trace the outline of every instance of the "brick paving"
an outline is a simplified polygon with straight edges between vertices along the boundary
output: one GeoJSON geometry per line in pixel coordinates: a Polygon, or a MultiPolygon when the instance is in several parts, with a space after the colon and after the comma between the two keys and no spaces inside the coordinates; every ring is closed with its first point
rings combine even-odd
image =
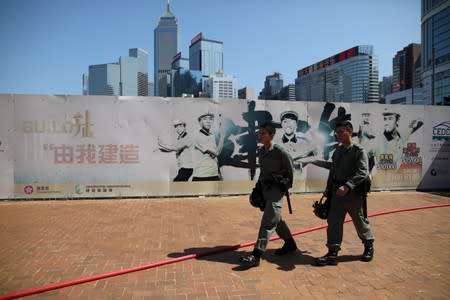
{"type": "MultiPolygon", "coordinates": [[[[243,271],[238,268],[238,258],[253,247],[242,248],[118,276],[76,285],[25,297],[26,299],[341,299],[450,299],[450,206],[378,216],[370,219],[376,238],[374,260],[367,264],[358,260],[363,248],[351,223],[345,224],[344,241],[338,266],[316,267],[312,265],[314,257],[323,255],[326,251],[325,245],[326,233],[324,229],[294,236],[302,251],[285,257],[274,256],[274,250],[282,245],[282,241],[272,241],[259,267],[243,271]]],[[[248,204],[247,196],[150,199],[46,201],[0,201],[0,295],[31,289],[85,277],[158,262],[190,254],[219,249],[255,240],[261,215],[259,211],[248,204]]],[[[450,203],[449,195],[408,192],[374,192],[369,195],[369,213],[425,205],[450,203]]],[[[290,216],[285,208],[285,217],[293,232],[324,224],[312,214],[311,203],[319,198],[319,194],[294,194],[292,198],[294,214],[290,216]]]]}

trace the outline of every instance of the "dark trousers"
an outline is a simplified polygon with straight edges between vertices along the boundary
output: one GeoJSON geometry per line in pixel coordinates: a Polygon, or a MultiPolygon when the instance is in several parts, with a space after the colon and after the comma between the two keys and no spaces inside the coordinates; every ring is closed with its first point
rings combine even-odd
{"type": "Polygon", "coordinates": [[[191,168],[179,168],[177,176],[173,179],[174,183],[176,181],[188,181],[190,177],[191,177],[193,173],[193,169],[191,168]]]}
{"type": "Polygon", "coordinates": [[[220,180],[219,176],[212,176],[208,177],[193,177],[192,181],[218,181],[220,180]]]}
{"type": "Polygon", "coordinates": [[[347,196],[339,197],[334,194],[331,200],[331,205],[328,217],[327,240],[327,246],[331,249],[339,249],[341,245],[343,237],[343,228],[345,217],[347,213],[351,216],[354,226],[359,237],[363,243],[374,240],[374,236],[371,229],[368,219],[364,216],[363,201],[363,197],[362,195],[350,192],[347,196]]]}

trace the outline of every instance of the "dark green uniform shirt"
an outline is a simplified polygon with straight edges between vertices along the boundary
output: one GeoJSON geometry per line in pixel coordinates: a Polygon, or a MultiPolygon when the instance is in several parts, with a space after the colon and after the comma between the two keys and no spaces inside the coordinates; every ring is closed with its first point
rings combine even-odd
{"type": "Polygon", "coordinates": [[[366,151],[360,145],[352,144],[347,147],[342,145],[338,146],[333,154],[333,160],[327,182],[327,191],[333,191],[340,186],[345,185],[351,190],[352,190],[366,179],[369,175],[368,168],[368,157],[366,151]]]}
{"type": "Polygon", "coordinates": [[[260,171],[259,180],[262,184],[264,188],[271,183],[269,182],[273,182],[273,175],[281,175],[286,178],[288,178],[288,183],[287,187],[290,188],[292,187],[293,179],[293,163],[291,158],[287,151],[281,146],[273,143],[267,153],[264,153],[264,148],[261,149],[259,153],[259,159],[260,171]]]}

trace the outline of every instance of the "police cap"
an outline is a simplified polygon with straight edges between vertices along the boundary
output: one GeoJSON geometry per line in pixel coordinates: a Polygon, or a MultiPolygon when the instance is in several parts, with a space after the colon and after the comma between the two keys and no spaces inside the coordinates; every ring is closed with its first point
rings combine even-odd
{"type": "Polygon", "coordinates": [[[298,115],[295,111],[289,110],[290,111],[286,111],[282,113],[281,113],[280,117],[280,121],[282,121],[286,118],[292,119],[293,120],[298,121],[298,115]]]}

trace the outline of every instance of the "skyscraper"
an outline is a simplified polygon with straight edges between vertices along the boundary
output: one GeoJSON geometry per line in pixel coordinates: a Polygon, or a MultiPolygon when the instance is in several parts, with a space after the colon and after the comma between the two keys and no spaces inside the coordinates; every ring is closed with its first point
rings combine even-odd
{"type": "Polygon", "coordinates": [[[298,75],[295,81],[296,89],[296,101],[318,101],[341,102],[354,102],[358,103],[375,102],[379,102],[378,87],[378,59],[373,53],[373,46],[357,46],[339,53],[307,67],[303,68],[298,71],[298,75]]]}
{"type": "Polygon", "coordinates": [[[276,99],[278,100],[279,95],[278,95],[283,87],[283,79],[282,74],[278,72],[274,72],[273,74],[266,76],[264,84],[264,87],[260,94],[260,99],[268,99],[266,100],[276,99]]]}
{"type": "Polygon", "coordinates": [[[134,48],[129,50],[129,56],[124,56],[120,57],[119,61],[120,69],[120,83],[121,91],[120,95],[129,96],[148,96],[148,54],[144,49],[134,48]]]}
{"type": "Polygon", "coordinates": [[[210,98],[217,99],[222,99],[229,98],[236,99],[238,98],[237,85],[237,80],[235,77],[223,74],[222,72],[219,72],[214,75],[209,76],[209,78],[204,81],[204,92],[206,92],[210,98]]]}
{"type": "Polygon", "coordinates": [[[88,82],[88,87],[83,89],[88,91],[89,95],[120,95],[120,65],[117,63],[108,63],[106,64],[89,65],[89,69],[88,82]]]}
{"type": "Polygon", "coordinates": [[[154,30],[154,76],[155,96],[167,96],[169,87],[167,85],[167,75],[170,73],[171,69],[172,58],[179,52],[179,44],[178,23],[176,18],[170,10],[170,4],[168,1],[165,13],[160,18],[157,26],[154,30]]]}
{"type": "Polygon", "coordinates": [[[392,91],[395,92],[420,87],[421,83],[420,76],[420,45],[413,43],[397,52],[397,53],[393,59],[393,66],[392,91]]]}
{"type": "Polygon", "coordinates": [[[189,68],[192,70],[196,70],[201,71],[204,79],[206,79],[210,76],[214,75],[219,72],[223,72],[223,42],[207,39],[203,37],[202,33],[199,33],[192,39],[189,48],[189,68]]]}
{"type": "Polygon", "coordinates": [[[422,9],[421,30],[422,34],[421,47],[421,58],[422,80],[424,91],[425,104],[445,104],[450,105],[450,41],[449,37],[450,33],[450,0],[422,0],[422,9]]]}
{"type": "Polygon", "coordinates": [[[200,92],[202,91],[202,75],[200,71],[190,70],[189,67],[189,60],[182,57],[181,52],[173,58],[171,76],[171,96],[176,97],[181,97],[187,95],[198,97],[200,92]]]}
{"type": "Polygon", "coordinates": [[[386,76],[381,79],[383,80],[379,82],[379,91],[380,103],[385,103],[386,96],[392,93],[392,76],[386,76]]]}
{"type": "Polygon", "coordinates": [[[83,74],[83,93],[91,95],[107,95],[130,96],[148,96],[148,54],[145,50],[138,48],[129,49],[129,56],[121,56],[118,63],[112,63],[93,65],[89,65],[89,75],[83,74]]]}

